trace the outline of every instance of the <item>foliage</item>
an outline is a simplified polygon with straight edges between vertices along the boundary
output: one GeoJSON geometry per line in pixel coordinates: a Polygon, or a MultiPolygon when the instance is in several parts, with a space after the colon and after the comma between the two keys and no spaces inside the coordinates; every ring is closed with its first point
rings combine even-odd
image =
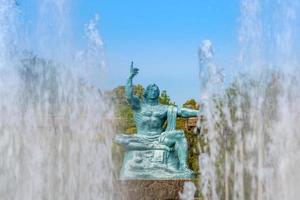
{"type": "Polygon", "coordinates": [[[196,101],[195,99],[190,99],[188,100],[184,103],[182,107],[188,108],[192,109],[199,110],[200,106],[199,105],[196,101]]]}
{"type": "Polygon", "coordinates": [[[170,97],[168,96],[170,95],[168,95],[166,90],[163,90],[160,95],[159,100],[160,103],[164,105],[175,105],[175,103],[171,101],[170,97]]]}
{"type": "Polygon", "coordinates": [[[141,99],[143,99],[144,92],[145,90],[143,86],[139,84],[137,85],[135,85],[134,88],[134,94],[141,99]]]}

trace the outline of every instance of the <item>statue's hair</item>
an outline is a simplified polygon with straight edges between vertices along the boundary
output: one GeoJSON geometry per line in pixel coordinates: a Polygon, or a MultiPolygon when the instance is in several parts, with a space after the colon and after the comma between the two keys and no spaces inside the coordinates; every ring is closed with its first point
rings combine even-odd
{"type": "Polygon", "coordinates": [[[156,87],[158,91],[158,96],[160,94],[160,90],[158,86],[155,84],[151,84],[147,86],[144,92],[144,96],[143,94],[144,98],[144,99],[148,99],[147,98],[149,91],[152,87],[156,87]]]}

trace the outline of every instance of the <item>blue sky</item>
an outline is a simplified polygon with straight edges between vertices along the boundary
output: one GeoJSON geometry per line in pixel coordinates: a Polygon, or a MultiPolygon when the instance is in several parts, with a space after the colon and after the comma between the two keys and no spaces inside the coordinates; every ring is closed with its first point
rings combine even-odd
{"type": "MultiPolygon", "coordinates": [[[[74,36],[79,45],[84,43],[83,36],[84,25],[96,14],[100,15],[99,27],[104,44],[107,67],[107,80],[106,88],[112,88],[124,84],[128,75],[129,66],[132,59],[135,63],[136,67],[140,67],[140,73],[134,82],[145,85],[155,82],[159,86],[161,90],[165,89],[176,103],[181,104],[187,99],[192,98],[199,99],[198,59],[197,54],[198,47],[202,40],[206,39],[210,39],[214,44],[217,62],[229,69],[233,62],[233,56],[236,52],[236,44],[239,10],[239,0],[233,0],[150,0],[128,0],[124,1],[110,0],[74,0],[70,6],[72,9],[72,27],[74,32],[74,36]]],[[[29,19],[35,17],[34,0],[19,0],[24,16],[29,19]]]]}

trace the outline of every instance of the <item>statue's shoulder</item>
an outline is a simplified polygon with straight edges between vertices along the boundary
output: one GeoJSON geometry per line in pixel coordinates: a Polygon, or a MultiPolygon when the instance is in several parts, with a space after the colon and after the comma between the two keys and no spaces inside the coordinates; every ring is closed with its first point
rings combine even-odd
{"type": "Polygon", "coordinates": [[[176,110],[177,112],[178,107],[173,105],[162,105],[162,109],[166,111],[167,112],[171,112],[176,110]]]}
{"type": "Polygon", "coordinates": [[[167,109],[178,109],[178,106],[174,105],[166,105],[167,109]]]}

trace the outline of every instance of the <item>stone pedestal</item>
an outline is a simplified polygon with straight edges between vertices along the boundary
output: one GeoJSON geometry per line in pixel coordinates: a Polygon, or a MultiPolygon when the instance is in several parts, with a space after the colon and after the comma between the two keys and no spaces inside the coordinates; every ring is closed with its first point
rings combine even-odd
{"type": "Polygon", "coordinates": [[[127,180],[121,181],[121,180],[117,182],[117,184],[116,189],[118,193],[118,199],[121,200],[174,200],[179,199],[179,192],[183,191],[184,182],[190,180],[127,180]]]}

